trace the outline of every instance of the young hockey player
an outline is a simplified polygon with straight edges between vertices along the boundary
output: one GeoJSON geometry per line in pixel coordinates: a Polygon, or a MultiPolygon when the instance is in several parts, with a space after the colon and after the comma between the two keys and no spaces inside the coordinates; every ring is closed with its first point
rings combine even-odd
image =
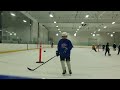
{"type": "Polygon", "coordinates": [[[64,74],[62,75],[66,74],[65,59],[66,61],[69,72],[69,74],[72,74],[70,60],[70,56],[71,50],[73,47],[73,46],[70,40],[67,39],[67,35],[68,36],[66,32],[63,32],[62,34],[62,38],[58,43],[58,47],[57,45],[58,50],[56,52],[56,56],[59,56],[60,54],[60,60],[63,72],[62,74],[64,74]]]}

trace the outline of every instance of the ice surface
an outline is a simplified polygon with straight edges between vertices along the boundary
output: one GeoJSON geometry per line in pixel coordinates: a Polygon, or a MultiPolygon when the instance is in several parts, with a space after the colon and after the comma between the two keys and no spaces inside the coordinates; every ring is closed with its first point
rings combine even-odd
{"type": "MultiPolygon", "coordinates": [[[[104,54],[105,52],[101,50],[98,52],[91,51],[91,49],[89,48],[73,48],[71,52],[71,65],[73,74],[70,76],[68,73],[68,68],[67,71],[67,75],[63,76],[62,74],[62,70],[60,62],[59,57],[56,57],[47,63],[40,67],[34,71],[30,71],[26,68],[28,67],[32,69],[35,68],[40,65],[40,63],[36,63],[36,61],[39,61],[39,49],[33,50],[24,51],[16,52],[12,53],[0,54],[0,75],[10,75],[26,77],[31,78],[50,79],[116,79],[120,79],[120,55],[117,55],[117,51],[113,51],[111,48],[111,56],[105,56],[104,54]]],[[[46,52],[42,52],[42,61],[44,62],[46,61],[55,55],[56,51],[56,48],[44,48],[43,51],[46,50],[46,52]]]]}

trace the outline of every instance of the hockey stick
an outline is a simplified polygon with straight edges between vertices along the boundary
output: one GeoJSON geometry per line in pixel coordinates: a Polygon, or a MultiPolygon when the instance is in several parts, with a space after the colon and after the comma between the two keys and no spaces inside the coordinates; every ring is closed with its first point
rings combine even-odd
{"type": "Polygon", "coordinates": [[[34,69],[31,69],[27,67],[28,70],[33,71],[35,70],[49,61],[56,57],[57,56],[55,56],[51,58],[45,62],[34,69]]]}

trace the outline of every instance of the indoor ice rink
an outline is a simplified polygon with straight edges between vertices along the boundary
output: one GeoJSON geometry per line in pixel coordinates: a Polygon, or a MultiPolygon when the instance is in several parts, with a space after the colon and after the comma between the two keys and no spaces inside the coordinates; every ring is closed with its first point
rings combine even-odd
{"type": "Polygon", "coordinates": [[[118,48],[120,41],[120,11],[0,11],[0,79],[120,79],[120,56],[118,53],[118,48]],[[60,56],[56,56],[57,45],[61,37],[62,32],[67,32],[68,36],[67,38],[72,42],[73,46],[71,53],[70,59],[72,74],[70,75],[66,64],[66,74],[62,76],[62,69],[60,61],[60,56]],[[107,53],[105,57],[105,50],[103,50],[102,45],[106,45],[108,41],[109,44],[111,57],[107,53]],[[92,45],[95,45],[96,51],[92,50],[92,45]],[[116,45],[116,50],[113,49],[114,42],[116,45]],[[36,70],[33,71],[29,70],[28,68],[36,70]],[[53,47],[51,47],[51,43],[53,43],[53,47]],[[39,61],[41,63],[35,63],[39,61]],[[99,49],[97,48],[99,44],[99,49]],[[39,67],[36,69],[34,68],[39,67]]]}

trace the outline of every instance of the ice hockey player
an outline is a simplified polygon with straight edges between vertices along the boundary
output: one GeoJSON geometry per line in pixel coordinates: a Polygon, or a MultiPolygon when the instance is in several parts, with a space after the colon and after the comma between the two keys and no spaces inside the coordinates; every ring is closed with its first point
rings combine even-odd
{"type": "Polygon", "coordinates": [[[118,46],[118,54],[116,55],[119,55],[120,49],[120,43],[118,46]]]}
{"type": "Polygon", "coordinates": [[[105,57],[107,52],[108,52],[108,56],[111,56],[110,52],[109,43],[108,44],[107,42],[105,52],[105,57]]]}
{"type": "Polygon", "coordinates": [[[53,48],[53,46],[54,42],[51,42],[51,48],[53,48]]]}
{"type": "Polygon", "coordinates": [[[63,32],[62,35],[62,39],[60,39],[60,41],[58,43],[57,48],[58,50],[56,52],[56,56],[59,56],[60,54],[60,60],[63,72],[62,74],[64,74],[62,75],[66,74],[65,60],[68,68],[69,74],[72,74],[71,68],[70,59],[71,50],[73,47],[73,46],[70,40],[67,39],[68,34],[66,33],[68,32],[63,32]]]}
{"type": "Polygon", "coordinates": [[[96,48],[98,49],[98,53],[100,48],[100,47],[99,43],[96,48]]]}
{"type": "Polygon", "coordinates": [[[102,48],[104,52],[105,46],[106,45],[102,45],[102,48]]]}
{"type": "Polygon", "coordinates": [[[92,45],[92,51],[93,49],[96,53],[97,52],[96,49],[95,45],[92,45]]]}
{"type": "Polygon", "coordinates": [[[114,42],[113,46],[113,50],[116,51],[116,44],[114,42]]]}

